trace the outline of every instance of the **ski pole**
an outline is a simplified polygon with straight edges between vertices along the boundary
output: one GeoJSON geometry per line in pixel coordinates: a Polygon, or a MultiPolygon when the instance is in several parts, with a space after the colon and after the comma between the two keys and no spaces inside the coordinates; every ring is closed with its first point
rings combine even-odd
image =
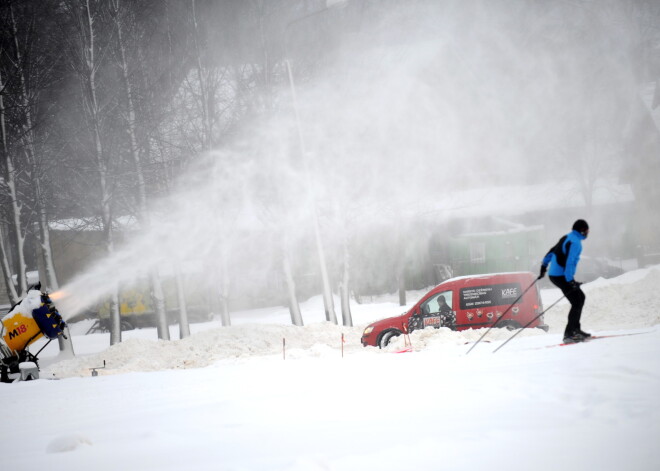
{"type": "Polygon", "coordinates": [[[526,328],[549,310],[558,303],[565,298],[565,295],[564,295],[553,303],[539,314],[535,317],[522,328],[518,330],[508,339],[501,345],[494,350],[493,353],[497,352],[497,351],[505,345],[517,335],[525,328],[526,328]]]}
{"type": "Polygon", "coordinates": [[[541,277],[537,277],[523,292],[504,312],[481,336],[470,348],[465,355],[469,354],[476,345],[495,327],[511,308],[524,296],[529,289],[531,289],[540,278],[541,277]]]}

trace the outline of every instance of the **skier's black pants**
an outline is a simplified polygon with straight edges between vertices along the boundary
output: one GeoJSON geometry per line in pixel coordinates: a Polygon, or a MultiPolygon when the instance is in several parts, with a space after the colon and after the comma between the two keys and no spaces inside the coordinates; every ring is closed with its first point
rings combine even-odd
{"type": "Polygon", "coordinates": [[[582,310],[586,297],[580,287],[569,284],[563,276],[549,276],[551,282],[560,289],[572,305],[568,315],[568,321],[564,335],[569,336],[581,329],[580,324],[580,319],[582,310]]]}

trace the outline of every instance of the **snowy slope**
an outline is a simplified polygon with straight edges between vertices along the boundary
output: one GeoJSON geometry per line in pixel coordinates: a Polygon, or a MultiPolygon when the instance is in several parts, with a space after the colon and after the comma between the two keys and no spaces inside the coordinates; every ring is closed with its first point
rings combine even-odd
{"type": "MultiPolygon", "coordinates": [[[[355,328],[344,328],[322,322],[322,302],[315,298],[303,307],[306,328],[289,326],[286,308],[234,313],[232,328],[222,328],[216,323],[194,325],[192,338],[169,342],[155,341],[155,329],[127,332],[123,343],[107,349],[108,334],[83,335],[87,325],[72,325],[77,358],[61,361],[53,345],[44,350],[42,376],[62,379],[0,385],[4,411],[0,439],[4,469],[103,470],[123,469],[316,470],[563,469],[660,470],[660,413],[655,406],[660,390],[660,266],[585,285],[587,298],[582,327],[595,332],[634,334],[560,348],[544,348],[559,343],[568,308],[563,302],[545,316],[551,331],[527,330],[496,354],[490,353],[512,333],[496,329],[467,356],[467,344],[482,335],[480,331],[455,332],[429,329],[411,335],[414,353],[395,354],[403,339],[384,350],[359,346],[362,327],[374,320],[404,311],[389,299],[353,307],[355,328]],[[92,379],[89,369],[105,362],[108,366],[92,379]],[[286,338],[286,361],[281,339],[286,338]],[[341,335],[346,339],[342,358],[341,335]]],[[[559,297],[555,289],[542,292],[546,307],[559,297]]],[[[411,304],[423,293],[408,293],[411,304]]]]}

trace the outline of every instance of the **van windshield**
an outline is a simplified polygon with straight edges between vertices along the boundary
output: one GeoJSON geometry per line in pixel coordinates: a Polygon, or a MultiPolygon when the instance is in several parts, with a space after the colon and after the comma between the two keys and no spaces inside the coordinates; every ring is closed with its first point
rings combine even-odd
{"type": "Polygon", "coordinates": [[[471,309],[490,306],[510,305],[522,294],[520,283],[507,283],[505,284],[487,285],[465,288],[461,288],[459,297],[461,309],[471,309]]]}

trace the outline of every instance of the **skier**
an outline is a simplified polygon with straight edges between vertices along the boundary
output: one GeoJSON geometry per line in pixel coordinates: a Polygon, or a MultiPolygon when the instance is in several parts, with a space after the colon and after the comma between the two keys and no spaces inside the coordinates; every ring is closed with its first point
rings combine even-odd
{"type": "Polygon", "coordinates": [[[550,263],[549,277],[551,282],[560,289],[572,305],[568,315],[568,322],[564,334],[564,343],[580,342],[590,337],[590,334],[581,330],[580,319],[586,296],[580,287],[581,283],[576,281],[574,277],[582,249],[582,241],[588,237],[589,227],[586,221],[579,218],[574,224],[570,233],[562,237],[554,247],[543,258],[539,279],[544,277],[550,263]]]}

